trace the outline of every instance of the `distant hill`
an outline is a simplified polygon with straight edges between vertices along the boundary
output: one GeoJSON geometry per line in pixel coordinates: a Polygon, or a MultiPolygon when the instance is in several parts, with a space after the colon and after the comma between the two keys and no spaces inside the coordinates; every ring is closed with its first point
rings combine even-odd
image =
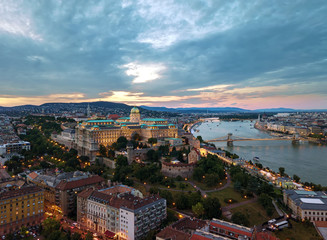
{"type": "Polygon", "coordinates": [[[289,108],[268,108],[266,109],[259,109],[253,110],[251,111],[258,112],[288,112],[301,111],[305,111],[303,110],[297,110],[289,108]]]}
{"type": "Polygon", "coordinates": [[[317,109],[313,110],[303,109],[281,108],[273,108],[259,109],[251,110],[233,107],[226,107],[206,108],[172,108],[160,107],[140,106],[143,108],[149,110],[155,111],[172,112],[184,112],[205,113],[207,112],[212,113],[224,113],[231,112],[238,113],[247,113],[268,112],[273,112],[271,113],[278,112],[309,112],[318,111],[316,112],[322,111],[326,111],[326,109],[317,109]]]}
{"type": "Polygon", "coordinates": [[[175,112],[196,112],[200,113],[211,112],[209,113],[218,112],[250,112],[250,110],[243,109],[239,108],[230,107],[216,108],[174,108],[158,107],[140,106],[143,108],[149,110],[156,111],[175,112]]]}
{"type": "Polygon", "coordinates": [[[104,101],[99,101],[95,102],[90,102],[72,103],[46,103],[39,106],[40,107],[57,107],[61,106],[80,107],[85,107],[89,104],[92,107],[111,108],[125,108],[127,109],[132,108],[131,106],[121,103],[108,102],[104,101]]]}
{"type": "MultiPolygon", "coordinates": [[[[52,109],[56,109],[62,111],[68,111],[72,109],[86,109],[88,104],[89,104],[91,108],[100,109],[116,109],[129,110],[133,107],[126,104],[120,103],[101,101],[95,102],[68,103],[47,103],[40,105],[25,105],[10,107],[6,107],[0,106],[0,111],[20,111],[29,112],[27,111],[36,112],[40,112],[43,110],[52,109]]],[[[234,113],[247,113],[270,112],[302,112],[327,111],[326,109],[311,109],[311,110],[284,108],[271,108],[251,110],[233,107],[224,107],[202,108],[175,108],[159,107],[143,106],[145,105],[139,107],[140,109],[152,111],[171,113],[234,113]]]]}
{"type": "Polygon", "coordinates": [[[92,102],[70,103],[47,103],[39,105],[23,105],[11,107],[0,107],[1,112],[2,111],[41,111],[44,109],[54,109],[63,110],[78,109],[82,108],[86,109],[88,104],[89,104],[91,108],[112,109],[124,109],[129,110],[133,107],[122,103],[107,102],[101,101],[97,101],[99,102],[92,102]]]}

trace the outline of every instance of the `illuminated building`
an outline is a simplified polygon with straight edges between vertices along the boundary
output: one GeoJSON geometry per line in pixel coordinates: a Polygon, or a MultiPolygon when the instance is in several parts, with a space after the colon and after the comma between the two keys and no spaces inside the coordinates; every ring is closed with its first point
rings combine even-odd
{"type": "MultiPolygon", "coordinates": [[[[94,190],[92,193],[80,194],[81,198],[87,196],[87,206],[86,204],[87,212],[87,227],[95,231],[108,235],[117,235],[119,239],[124,239],[129,240],[140,239],[146,235],[151,230],[157,228],[166,217],[166,200],[157,196],[152,196],[143,198],[142,194],[137,190],[130,188],[131,190],[120,193],[116,193],[110,189],[94,190]]],[[[129,187],[125,186],[119,186],[124,188],[129,187]]]]}
{"type": "Polygon", "coordinates": [[[47,210],[55,210],[66,215],[70,212],[74,210],[76,198],[77,193],[82,192],[85,188],[94,187],[100,185],[105,181],[102,177],[95,175],[93,176],[89,174],[78,171],[72,172],[62,173],[58,175],[50,174],[41,174],[41,172],[36,171],[31,173],[27,176],[27,180],[35,184],[44,190],[45,205],[47,208],[47,210]]]}
{"type": "Polygon", "coordinates": [[[4,235],[9,233],[15,231],[19,230],[22,226],[32,226],[41,223],[44,215],[44,199],[43,190],[36,186],[29,186],[18,189],[5,191],[0,193],[0,209],[1,213],[0,224],[0,235],[4,235]]]}
{"type": "Polygon", "coordinates": [[[308,220],[313,222],[318,221],[327,221],[327,196],[325,192],[319,191],[292,190],[284,190],[283,195],[283,199],[285,204],[291,209],[293,214],[303,220],[307,219],[308,220]]]}
{"type": "Polygon", "coordinates": [[[14,142],[8,143],[1,145],[0,146],[0,155],[3,154],[19,153],[20,152],[23,150],[27,150],[26,151],[30,150],[30,143],[25,141],[17,141],[19,142],[14,142]]]}
{"type": "Polygon", "coordinates": [[[88,156],[92,159],[95,157],[99,149],[99,145],[109,146],[116,142],[119,137],[124,136],[129,140],[136,134],[140,135],[144,141],[150,138],[156,138],[160,139],[169,138],[174,138],[178,137],[178,128],[173,124],[168,124],[167,119],[153,118],[147,118],[141,119],[139,111],[135,106],[131,111],[130,117],[124,117],[120,118],[115,121],[106,119],[98,120],[89,120],[81,123],[76,126],[75,137],[75,147],[78,151],[80,155],[84,155],[88,156]]]}

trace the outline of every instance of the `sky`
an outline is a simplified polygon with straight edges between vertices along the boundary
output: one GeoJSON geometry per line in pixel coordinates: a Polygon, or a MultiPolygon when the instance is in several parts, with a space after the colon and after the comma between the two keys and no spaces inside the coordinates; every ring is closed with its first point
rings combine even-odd
{"type": "Polygon", "coordinates": [[[323,0],[308,1],[228,0],[186,0],[182,1],[160,0],[105,0],[101,1],[59,0],[36,1],[32,0],[0,0],[0,106],[12,106],[28,104],[40,104],[48,102],[70,102],[103,101],[120,102],[132,105],[164,106],[169,107],[236,107],[250,109],[285,107],[299,109],[327,109],[327,2],[323,0]]]}

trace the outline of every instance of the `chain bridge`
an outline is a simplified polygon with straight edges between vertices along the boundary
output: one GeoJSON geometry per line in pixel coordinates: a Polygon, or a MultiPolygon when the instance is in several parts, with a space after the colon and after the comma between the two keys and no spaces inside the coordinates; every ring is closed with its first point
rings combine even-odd
{"type": "Polygon", "coordinates": [[[225,136],[223,136],[218,138],[207,140],[205,141],[210,142],[227,142],[227,146],[233,146],[233,142],[236,141],[293,141],[291,142],[295,144],[299,143],[300,139],[301,141],[305,141],[308,139],[300,138],[298,134],[294,134],[293,136],[289,137],[289,136],[273,138],[249,138],[237,136],[235,136],[231,133],[229,133],[225,136]]]}

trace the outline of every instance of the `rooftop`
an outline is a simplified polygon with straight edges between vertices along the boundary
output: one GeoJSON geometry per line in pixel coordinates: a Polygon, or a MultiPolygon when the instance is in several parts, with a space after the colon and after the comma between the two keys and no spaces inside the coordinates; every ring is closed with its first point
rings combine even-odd
{"type": "Polygon", "coordinates": [[[285,194],[299,207],[304,210],[320,210],[327,211],[327,196],[325,192],[320,191],[312,192],[314,191],[294,190],[285,190],[285,194]]]}
{"type": "Polygon", "coordinates": [[[158,118],[145,118],[141,120],[144,121],[155,121],[153,122],[158,121],[168,121],[166,119],[158,118]]]}
{"type": "Polygon", "coordinates": [[[25,187],[18,189],[14,190],[10,190],[0,194],[0,200],[3,200],[12,198],[20,196],[22,196],[39,192],[43,192],[44,191],[40,188],[36,186],[27,186],[29,187],[25,187]]]}
{"type": "Polygon", "coordinates": [[[136,210],[140,208],[163,199],[161,197],[157,196],[154,195],[143,199],[139,197],[133,195],[129,193],[124,194],[119,197],[112,195],[99,191],[94,191],[89,197],[89,199],[109,205],[118,209],[121,208],[126,208],[132,210],[136,210]]]}
{"type": "Polygon", "coordinates": [[[77,195],[78,197],[85,198],[85,199],[89,197],[91,195],[94,190],[93,188],[87,188],[85,189],[77,195]]]}
{"type": "Polygon", "coordinates": [[[190,240],[204,240],[208,239],[217,240],[230,240],[230,238],[227,238],[217,235],[202,231],[197,230],[197,231],[193,233],[192,238],[191,236],[190,240]]]}
{"type": "Polygon", "coordinates": [[[325,203],[320,200],[322,199],[314,198],[300,198],[300,199],[303,203],[318,204],[323,204],[325,203]]]}
{"type": "Polygon", "coordinates": [[[100,122],[98,123],[110,122],[114,122],[114,121],[110,119],[106,119],[104,120],[89,120],[86,122],[91,123],[97,123],[100,122]]]}
{"type": "Polygon", "coordinates": [[[62,180],[56,187],[57,189],[62,190],[68,190],[72,189],[89,185],[91,185],[103,182],[104,180],[103,178],[97,175],[86,178],[67,182],[66,180],[62,180]]]}
{"type": "Polygon", "coordinates": [[[180,231],[169,226],[165,228],[156,235],[157,238],[166,239],[183,240],[188,240],[190,239],[190,235],[182,231],[180,231]]]}
{"type": "Polygon", "coordinates": [[[189,229],[194,230],[200,229],[206,226],[206,221],[198,219],[193,219],[186,217],[187,218],[183,218],[176,222],[172,224],[172,227],[178,230],[185,230],[189,229]]]}
{"type": "Polygon", "coordinates": [[[218,225],[233,229],[244,233],[251,234],[252,236],[253,229],[236,224],[229,222],[224,221],[219,219],[213,219],[210,223],[210,225],[218,225]]]}
{"type": "Polygon", "coordinates": [[[0,169],[0,181],[8,179],[12,178],[11,177],[7,172],[5,169],[0,169]]]}

